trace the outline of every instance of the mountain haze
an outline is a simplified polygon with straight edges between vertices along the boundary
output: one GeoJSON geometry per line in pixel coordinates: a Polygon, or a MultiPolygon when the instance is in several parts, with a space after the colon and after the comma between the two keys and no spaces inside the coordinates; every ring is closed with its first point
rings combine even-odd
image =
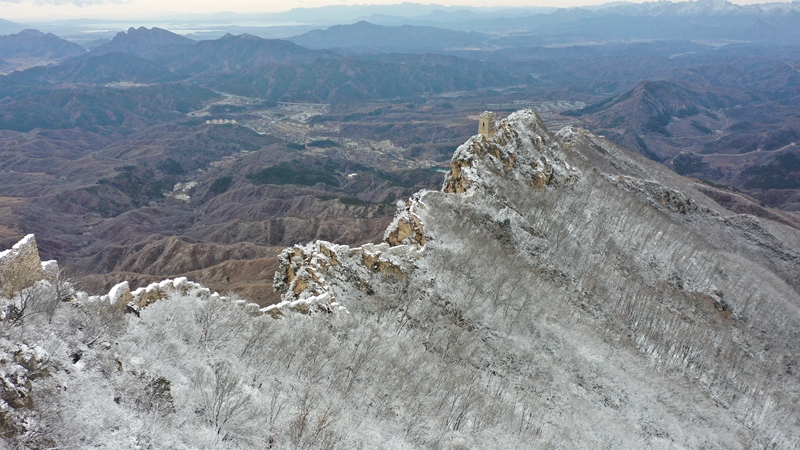
{"type": "Polygon", "coordinates": [[[322,48],[381,53],[422,53],[484,47],[488,37],[479,33],[455,31],[430,27],[405,25],[396,27],[391,27],[375,25],[365,21],[361,21],[351,25],[337,25],[324,30],[313,30],[302,35],[291,38],[291,41],[303,46],[311,48],[322,48]]]}
{"type": "Polygon", "coordinates": [[[156,27],[149,29],[143,27],[135,28],[131,27],[125,32],[120,32],[109,42],[91,49],[92,54],[101,54],[115,52],[122,52],[144,58],[151,59],[177,53],[182,48],[196,44],[196,41],[156,27]]]}
{"type": "Polygon", "coordinates": [[[785,210],[797,209],[790,190],[798,183],[791,162],[797,155],[798,128],[800,117],[796,112],[800,102],[799,77],[790,56],[786,62],[773,61],[765,62],[757,58],[743,58],[734,65],[707,65],[679,72],[669,80],[644,81],[629,91],[615,97],[611,97],[580,110],[565,112],[568,116],[577,117],[586,126],[627,148],[636,150],[647,157],[671,166],[678,172],[739,189],[785,210]],[[769,175],[779,172],[783,175],[769,175]]]}
{"type": "Polygon", "coordinates": [[[27,29],[16,34],[0,36],[0,58],[40,57],[53,60],[62,59],[67,57],[81,55],[87,51],[78,45],[60,38],[52,33],[45,34],[37,30],[27,29]]]}
{"type": "Polygon", "coordinates": [[[333,6],[251,16],[228,13],[151,19],[147,28],[124,21],[66,21],[26,25],[7,38],[23,56],[0,57],[0,194],[0,448],[449,449],[800,449],[800,3],[737,5],[721,0],[615,4],[579,8],[480,8],[417,4],[333,6]],[[54,33],[92,50],[57,57],[74,46],[54,33]]]}

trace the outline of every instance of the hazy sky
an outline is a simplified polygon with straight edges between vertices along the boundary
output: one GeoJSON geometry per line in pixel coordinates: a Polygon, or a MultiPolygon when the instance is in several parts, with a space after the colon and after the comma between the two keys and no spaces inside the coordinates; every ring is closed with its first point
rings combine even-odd
{"type": "MultiPolygon", "coordinates": [[[[8,20],[21,21],[51,20],[65,18],[139,18],[174,13],[211,13],[225,11],[241,13],[268,12],[282,11],[297,7],[313,7],[331,4],[393,4],[401,1],[383,0],[294,0],[290,2],[275,0],[85,0],[0,0],[0,18],[8,20]]],[[[606,3],[610,0],[442,0],[431,3],[447,5],[516,6],[554,6],[563,7],[606,3]]],[[[762,3],[769,0],[734,0],[733,3],[742,4],[762,3]]],[[[644,0],[631,0],[640,4],[644,0]]],[[[423,0],[418,3],[428,3],[423,0]]]]}

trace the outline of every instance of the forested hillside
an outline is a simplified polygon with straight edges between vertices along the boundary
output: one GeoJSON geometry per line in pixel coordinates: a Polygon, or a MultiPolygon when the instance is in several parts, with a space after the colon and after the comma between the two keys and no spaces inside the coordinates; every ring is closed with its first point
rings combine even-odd
{"type": "Polygon", "coordinates": [[[119,285],[103,298],[77,293],[49,267],[49,280],[32,284],[2,301],[2,434],[11,446],[267,448],[668,448],[795,448],[800,437],[798,368],[800,317],[797,253],[800,235],[795,225],[733,213],[701,191],[706,188],[584,131],[567,128],[553,136],[531,111],[522,111],[501,122],[494,136],[474,136],[456,151],[442,191],[422,191],[400,205],[383,243],[352,247],[321,241],[290,247],[281,254],[275,282],[284,302],[264,308],[215,295],[185,280],[166,281],[131,293],[119,285]]]}

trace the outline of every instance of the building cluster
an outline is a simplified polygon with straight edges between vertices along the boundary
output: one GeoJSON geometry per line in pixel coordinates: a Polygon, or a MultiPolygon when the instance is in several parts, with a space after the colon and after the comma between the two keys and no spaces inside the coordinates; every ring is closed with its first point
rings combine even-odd
{"type": "Polygon", "coordinates": [[[237,124],[237,121],[234,119],[212,119],[204,121],[207,124],[212,124],[216,125],[227,124],[237,124]]]}

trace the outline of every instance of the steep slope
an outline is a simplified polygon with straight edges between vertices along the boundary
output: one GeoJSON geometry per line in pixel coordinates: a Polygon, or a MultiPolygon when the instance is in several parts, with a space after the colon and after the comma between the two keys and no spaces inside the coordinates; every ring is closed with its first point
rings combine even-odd
{"type": "MultiPolygon", "coordinates": [[[[475,136],[457,149],[443,191],[422,191],[401,205],[382,243],[351,247],[318,241],[285,249],[274,281],[285,302],[265,308],[220,297],[184,279],[166,280],[132,292],[122,282],[104,296],[89,297],[56,278],[43,280],[0,302],[0,344],[3,360],[3,438],[15,446],[60,445],[198,447],[360,448],[383,445],[398,448],[796,448],[800,432],[798,249],[800,234],[796,228],[727,211],[697,190],[693,183],[586,132],[568,128],[551,135],[531,111],[521,111],[500,123],[494,136],[475,136]]],[[[28,239],[0,256],[0,263],[35,251],[28,239]]],[[[41,263],[33,257],[24,259],[37,272],[41,263]]]]}
{"type": "MultiPolygon", "coordinates": [[[[800,236],[796,228],[729,212],[698,191],[693,184],[584,131],[565,129],[552,137],[530,112],[512,114],[493,138],[475,137],[458,149],[443,192],[424,192],[412,199],[387,233],[388,244],[352,249],[320,242],[285,250],[276,282],[289,309],[323,298],[340,303],[359,318],[387,310],[433,353],[462,368],[475,367],[481,383],[506,382],[517,386],[518,401],[537,412],[537,436],[527,436],[536,445],[635,448],[675,445],[688,447],[739,448],[768,445],[789,449],[800,433],[797,410],[800,303],[797,260],[800,236]]],[[[480,411],[467,411],[465,421],[479,420],[480,411]]]]}
{"type": "Polygon", "coordinates": [[[798,125],[800,118],[796,112],[800,101],[799,78],[793,64],[755,57],[742,58],[732,64],[725,61],[728,57],[723,55],[717,65],[703,66],[680,72],[679,79],[643,82],[624,94],[604,100],[581,110],[562,113],[577,118],[586,127],[629,149],[634,149],[645,156],[669,166],[681,174],[688,175],[741,190],[764,202],[787,211],[796,211],[798,207],[795,198],[798,181],[791,163],[797,156],[798,125]]]}

